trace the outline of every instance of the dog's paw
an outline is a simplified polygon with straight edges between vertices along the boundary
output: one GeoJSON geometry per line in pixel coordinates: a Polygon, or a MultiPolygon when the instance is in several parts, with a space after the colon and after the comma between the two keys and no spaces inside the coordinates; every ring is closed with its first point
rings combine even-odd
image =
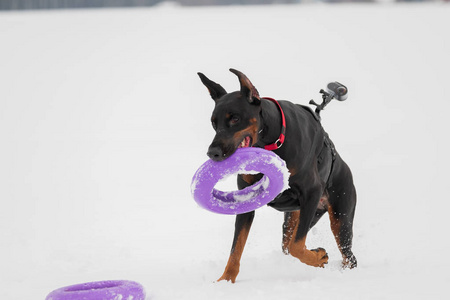
{"type": "Polygon", "coordinates": [[[237,275],[236,276],[228,274],[223,274],[217,281],[217,282],[225,280],[228,282],[231,281],[231,283],[235,283],[235,282],[237,275]]]}
{"type": "Polygon", "coordinates": [[[312,264],[314,266],[323,268],[326,263],[327,265],[329,257],[325,249],[321,248],[317,248],[315,249],[311,249],[310,251],[315,253],[316,255],[316,262],[312,264]]]}
{"type": "Polygon", "coordinates": [[[295,257],[299,259],[302,262],[308,265],[316,267],[324,267],[324,265],[328,263],[328,255],[325,249],[321,248],[314,249],[310,250],[307,250],[304,246],[302,247],[290,247],[290,254],[295,257]]]}
{"type": "Polygon", "coordinates": [[[217,281],[217,282],[222,281],[224,280],[228,282],[231,281],[231,283],[235,283],[236,279],[237,276],[239,272],[239,268],[226,268],[226,269],[223,274],[217,281]]]}
{"type": "Polygon", "coordinates": [[[357,262],[356,258],[353,254],[349,257],[345,257],[343,260],[342,265],[342,269],[346,269],[347,268],[352,269],[357,267],[357,262]]]}

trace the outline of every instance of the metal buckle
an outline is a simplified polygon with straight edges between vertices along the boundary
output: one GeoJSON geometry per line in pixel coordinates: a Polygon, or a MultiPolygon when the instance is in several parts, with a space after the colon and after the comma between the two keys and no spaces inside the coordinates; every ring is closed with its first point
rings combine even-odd
{"type": "Polygon", "coordinates": [[[277,147],[278,150],[282,145],[282,141],[281,143],[280,139],[277,139],[277,141],[275,143],[277,147]]]}

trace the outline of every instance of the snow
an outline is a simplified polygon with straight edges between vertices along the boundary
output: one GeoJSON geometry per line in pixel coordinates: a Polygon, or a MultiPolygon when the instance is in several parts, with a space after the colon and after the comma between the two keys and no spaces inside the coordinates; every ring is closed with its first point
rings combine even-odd
{"type": "Polygon", "coordinates": [[[149,299],[443,299],[447,293],[450,244],[448,230],[449,197],[446,193],[449,166],[448,73],[450,66],[450,6],[442,3],[406,4],[237,6],[225,7],[187,8],[168,6],[144,9],[127,9],[0,13],[0,183],[0,292],[7,299],[44,299],[54,288],[91,281],[122,279],[138,281],[146,288],[149,299]],[[262,95],[307,104],[311,98],[320,99],[318,91],[330,81],[340,81],[350,89],[348,101],[332,103],[321,113],[325,129],[352,170],[358,194],[353,248],[359,264],[357,270],[339,270],[340,256],[325,216],[310,233],[306,242],[309,248],[324,247],[331,258],[325,269],[315,269],[281,253],[282,214],[265,206],[257,211],[245,250],[236,284],[215,281],[224,271],[233,236],[234,217],[214,214],[200,209],[190,195],[191,178],[206,158],[206,150],[214,135],[209,120],[214,104],[195,73],[200,71],[230,91],[239,89],[236,77],[227,70],[231,67],[246,73],[262,95]]]}
{"type": "Polygon", "coordinates": [[[286,191],[284,190],[289,189],[289,181],[290,173],[286,166],[285,162],[277,157],[272,157],[270,160],[270,164],[274,165],[278,170],[280,170],[282,178],[283,178],[283,186],[281,192],[286,191]]]}

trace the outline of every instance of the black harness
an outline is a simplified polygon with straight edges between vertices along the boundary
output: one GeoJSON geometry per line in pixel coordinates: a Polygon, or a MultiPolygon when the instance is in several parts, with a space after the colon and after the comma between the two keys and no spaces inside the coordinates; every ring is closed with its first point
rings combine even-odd
{"type": "MultiPolygon", "coordinates": [[[[317,160],[320,178],[325,183],[325,187],[328,188],[332,185],[332,179],[331,175],[333,172],[335,161],[338,155],[334,145],[329,136],[324,130],[321,123],[320,111],[324,109],[327,104],[333,99],[344,101],[347,97],[347,88],[343,85],[337,82],[327,84],[327,91],[319,90],[322,95],[323,101],[320,105],[311,100],[310,103],[316,106],[316,110],[314,112],[309,106],[299,105],[299,106],[308,111],[319,124],[323,132],[322,148],[319,153],[317,160]]],[[[272,202],[271,201],[268,205],[280,211],[285,212],[297,210],[299,209],[299,203],[296,197],[297,197],[291,189],[289,189],[278,195],[272,202]]]]}
{"type": "MultiPolygon", "coordinates": [[[[324,167],[322,172],[320,172],[320,176],[322,180],[326,183],[326,187],[329,187],[331,184],[330,178],[332,173],[334,164],[337,154],[337,152],[333,143],[329,137],[328,133],[325,132],[322,127],[324,134],[323,142],[323,146],[318,157],[318,164],[320,165],[327,162],[326,158],[331,156],[331,162],[329,168],[324,167]],[[326,170],[329,169],[329,171],[326,170]]],[[[309,107],[303,105],[299,105],[304,109],[308,111],[320,125],[321,127],[320,116],[309,107]]]]}
{"type": "MultiPolygon", "coordinates": [[[[326,132],[323,129],[320,123],[320,118],[316,114],[310,107],[299,105],[301,107],[311,113],[314,118],[319,124],[323,131],[323,136],[322,147],[317,158],[318,167],[319,171],[319,175],[321,179],[325,184],[326,189],[332,185],[331,176],[334,167],[334,163],[337,156],[337,152],[333,143],[326,132]]],[[[299,202],[294,192],[290,189],[283,192],[276,197],[273,201],[267,204],[269,206],[279,211],[283,212],[287,212],[296,210],[300,209],[299,202]]]]}
{"type": "Polygon", "coordinates": [[[326,183],[326,187],[328,187],[332,185],[331,179],[331,175],[333,171],[334,163],[336,159],[337,155],[337,152],[333,143],[326,132],[325,131],[324,140],[324,149],[328,150],[331,154],[332,158],[331,161],[331,165],[330,170],[328,173],[327,179],[324,182],[326,183]]]}

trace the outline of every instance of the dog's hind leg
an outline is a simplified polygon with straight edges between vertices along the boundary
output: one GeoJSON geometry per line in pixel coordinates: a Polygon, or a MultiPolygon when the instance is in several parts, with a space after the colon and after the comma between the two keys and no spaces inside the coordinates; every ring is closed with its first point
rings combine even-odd
{"type": "Polygon", "coordinates": [[[350,170],[346,164],[341,159],[338,163],[337,173],[334,177],[332,186],[328,189],[329,193],[329,204],[328,209],[331,228],[339,249],[343,258],[343,268],[353,268],[357,266],[357,261],[352,251],[353,225],[356,203],[356,191],[353,182],[350,170]]]}
{"type": "Polygon", "coordinates": [[[352,239],[353,235],[352,230],[352,216],[347,216],[337,211],[333,210],[333,206],[330,206],[329,209],[330,225],[338,246],[343,258],[342,267],[345,268],[353,268],[357,266],[357,261],[351,249],[352,247],[352,239]]]}

